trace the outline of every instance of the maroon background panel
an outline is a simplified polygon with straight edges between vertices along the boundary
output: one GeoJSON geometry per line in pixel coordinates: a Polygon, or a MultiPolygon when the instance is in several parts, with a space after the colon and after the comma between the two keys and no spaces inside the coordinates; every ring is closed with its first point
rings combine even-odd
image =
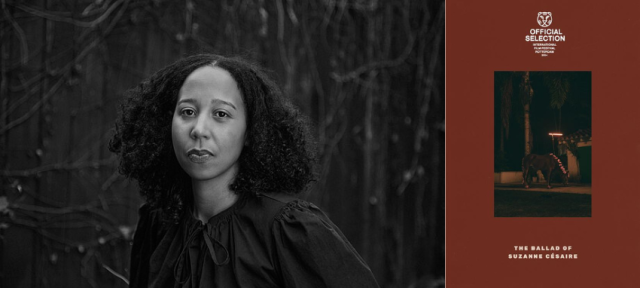
{"type": "Polygon", "coordinates": [[[447,288],[468,287],[640,287],[640,191],[638,187],[640,152],[640,44],[637,34],[640,27],[640,2],[626,1],[622,4],[611,1],[505,1],[447,1],[446,30],[446,261],[446,284],[447,288]],[[494,71],[592,71],[592,218],[493,218],[493,147],[494,71]],[[524,40],[530,29],[540,28],[536,21],[537,12],[553,13],[553,23],[549,28],[561,29],[567,41],[558,44],[555,54],[545,58],[535,54],[531,43],[524,40]],[[510,260],[507,255],[514,252],[514,245],[539,246],[573,246],[573,253],[580,255],[577,260],[510,260]]]}

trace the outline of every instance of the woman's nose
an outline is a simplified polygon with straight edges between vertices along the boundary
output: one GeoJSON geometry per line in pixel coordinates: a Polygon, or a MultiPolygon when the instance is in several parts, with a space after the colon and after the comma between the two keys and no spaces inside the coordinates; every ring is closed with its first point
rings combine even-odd
{"type": "Polygon", "coordinates": [[[211,123],[206,119],[205,115],[200,115],[200,116],[196,118],[195,123],[192,129],[190,134],[193,139],[206,138],[208,139],[210,137],[209,132],[211,123]]]}

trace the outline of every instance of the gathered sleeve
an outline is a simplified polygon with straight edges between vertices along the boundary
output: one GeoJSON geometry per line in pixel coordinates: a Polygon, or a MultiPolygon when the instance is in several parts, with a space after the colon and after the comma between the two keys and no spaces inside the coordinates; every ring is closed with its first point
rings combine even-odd
{"type": "Polygon", "coordinates": [[[316,205],[298,200],[289,203],[285,206],[279,215],[275,217],[272,227],[276,252],[280,270],[285,287],[379,287],[370,269],[338,228],[316,205]]]}

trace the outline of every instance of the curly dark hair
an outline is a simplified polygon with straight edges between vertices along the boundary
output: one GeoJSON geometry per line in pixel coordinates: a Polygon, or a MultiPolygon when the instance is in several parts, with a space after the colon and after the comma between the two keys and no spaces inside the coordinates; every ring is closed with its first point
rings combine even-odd
{"type": "Polygon", "coordinates": [[[185,206],[192,202],[191,179],[181,168],[174,153],[171,137],[171,123],[179,92],[186,78],[196,69],[208,65],[217,66],[229,72],[237,83],[247,110],[246,144],[238,160],[239,170],[229,188],[243,198],[271,192],[297,193],[305,190],[308,184],[315,179],[314,166],[316,161],[315,144],[310,132],[309,120],[299,112],[283,94],[279,88],[260,67],[241,58],[232,58],[209,54],[200,54],[184,58],[162,69],[133,89],[125,92],[126,100],[122,105],[121,116],[116,120],[115,133],[110,142],[109,149],[118,155],[120,160],[119,173],[138,181],[141,194],[152,208],[160,208],[164,219],[174,223],[178,221],[185,206]]]}

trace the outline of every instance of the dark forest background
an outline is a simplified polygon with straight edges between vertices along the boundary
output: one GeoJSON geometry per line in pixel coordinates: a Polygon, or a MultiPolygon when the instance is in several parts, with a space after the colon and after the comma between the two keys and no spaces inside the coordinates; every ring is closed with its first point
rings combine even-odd
{"type": "Polygon", "coordinates": [[[310,1],[276,0],[177,1],[159,0],[3,0],[0,25],[0,200],[0,287],[126,287],[130,246],[137,219],[137,209],[142,203],[135,184],[117,173],[117,159],[107,148],[124,90],[132,88],[155,71],[185,55],[203,52],[245,56],[272,70],[287,95],[314,121],[321,159],[320,179],[303,197],[319,205],[340,228],[371,267],[381,287],[444,287],[444,0],[322,0],[310,1]]]}

